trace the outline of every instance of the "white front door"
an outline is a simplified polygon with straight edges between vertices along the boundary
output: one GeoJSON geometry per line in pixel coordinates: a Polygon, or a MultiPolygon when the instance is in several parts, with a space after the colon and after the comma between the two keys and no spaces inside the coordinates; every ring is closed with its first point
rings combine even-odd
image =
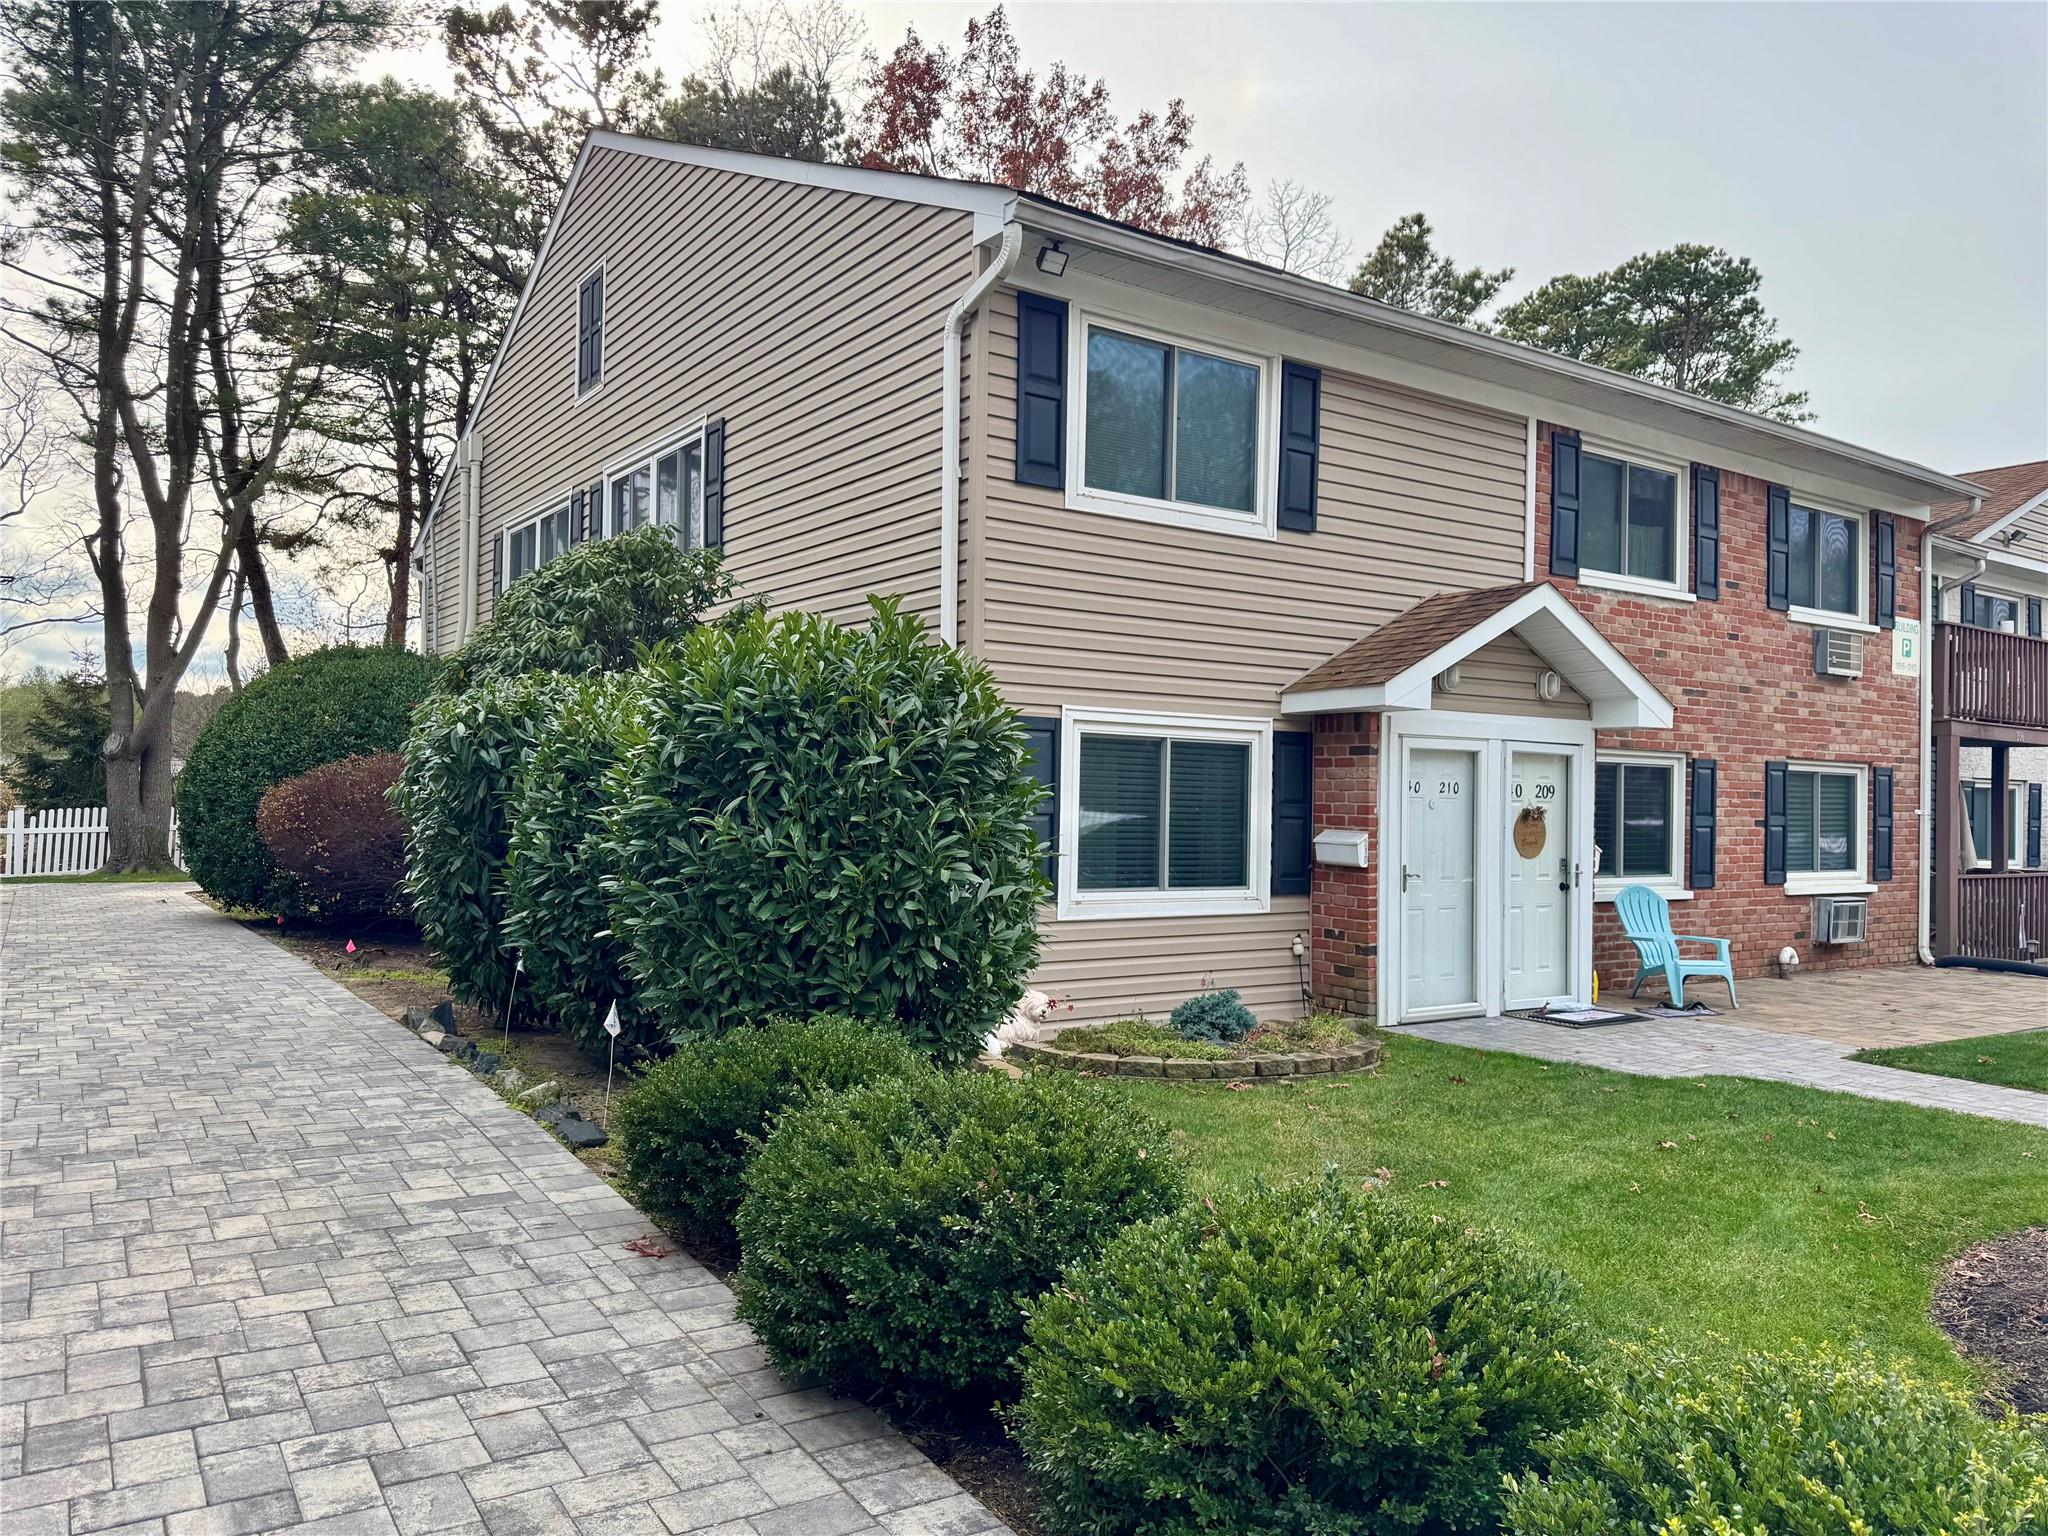
{"type": "Polygon", "coordinates": [[[1479,1007],[1476,932],[1476,817],[1480,778],[1477,751],[1411,745],[1405,753],[1402,802],[1402,1017],[1476,1011],[1479,1007]]]}
{"type": "Polygon", "coordinates": [[[1576,906],[1573,824],[1573,755],[1568,752],[1511,748],[1508,755],[1506,820],[1506,1006],[1515,1009],[1571,999],[1575,991],[1573,972],[1573,917],[1576,906]]]}

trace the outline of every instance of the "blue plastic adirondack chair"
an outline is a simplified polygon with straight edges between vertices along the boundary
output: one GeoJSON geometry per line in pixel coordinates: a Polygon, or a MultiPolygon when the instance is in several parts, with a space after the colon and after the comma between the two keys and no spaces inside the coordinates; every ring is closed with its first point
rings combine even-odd
{"type": "Polygon", "coordinates": [[[1675,935],[1672,929],[1668,903],[1663,896],[1643,885],[1630,885],[1617,894],[1616,906],[1625,934],[1639,954],[1641,965],[1630,996],[1637,995],[1645,980],[1660,972],[1665,976],[1673,1008],[1684,1008],[1684,978],[1688,976],[1720,977],[1727,983],[1731,1008],[1737,1005],[1728,940],[1703,936],[1675,935]],[[1715,946],[1715,958],[1683,958],[1679,948],[1681,942],[1715,946]]]}

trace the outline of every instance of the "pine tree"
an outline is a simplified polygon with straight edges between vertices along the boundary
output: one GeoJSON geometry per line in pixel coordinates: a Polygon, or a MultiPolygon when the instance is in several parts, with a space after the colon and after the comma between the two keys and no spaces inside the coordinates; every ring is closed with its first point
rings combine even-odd
{"type": "Polygon", "coordinates": [[[102,749],[110,727],[105,679],[81,669],[51,682],[22,728],[23,745],[9,776],[23,806],[32,811],[56,807],[101,806],[106,802],[106,768],[102,749]]]}

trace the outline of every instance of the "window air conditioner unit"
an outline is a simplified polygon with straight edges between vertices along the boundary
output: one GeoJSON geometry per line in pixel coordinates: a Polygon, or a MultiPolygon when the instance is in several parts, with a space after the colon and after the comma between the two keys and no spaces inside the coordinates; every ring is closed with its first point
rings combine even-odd
{"type": "Polygon", "coordinates": [[[1855,678],[1863,675],[1863,636],[1851,631],[1829,628],[1817,630],[1815,636],[1815,668],[1818,675],[1830,677],[1855,678]]]}
{"type": "Polygon", "coordinates": [[[1860,944],[1867,941],[1867,898],[1818,898],[1815,904],[1813,932],[1817,943],[1832,945],[1860,944]]]}

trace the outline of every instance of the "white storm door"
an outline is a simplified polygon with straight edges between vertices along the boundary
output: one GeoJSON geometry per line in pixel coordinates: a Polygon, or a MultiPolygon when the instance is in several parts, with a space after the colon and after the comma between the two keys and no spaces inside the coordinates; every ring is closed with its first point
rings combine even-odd
{"type": "Polygon", "coordinates": [[[1480,1011],[1476,943],[1477,862],[1476,815],[1481,763],[1477,750],[1410,745],[1405,752],[1402,791],[1402,1016],[1480,1011]]]}
{"type": "Polygon", "coordinates": [[[1573,753],[1511,748],[1507,765],[1506,932],[1506,1006],[1519,1009],[1573,998],[1574,915],[1577,905],[1573,828],[1573,753]]]}

